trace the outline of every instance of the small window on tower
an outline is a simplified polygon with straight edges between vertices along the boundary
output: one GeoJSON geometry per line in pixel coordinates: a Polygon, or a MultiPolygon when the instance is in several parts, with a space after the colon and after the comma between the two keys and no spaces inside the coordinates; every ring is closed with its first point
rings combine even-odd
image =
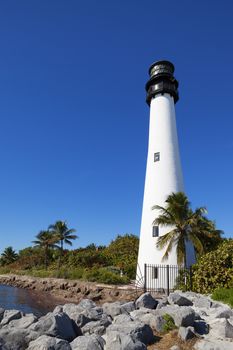
{"type": "Polygon", "coordinates": [[[155,154],[154,152],[154,162],[156,162],[160,160],[160,152],[156,152],[155,154]]]}
{"type": "Polygon", "coordinates": [[[154,237],[158,237],[159,235],[159,226],[153,226],[152,231],[152,236],[154,237]]]}

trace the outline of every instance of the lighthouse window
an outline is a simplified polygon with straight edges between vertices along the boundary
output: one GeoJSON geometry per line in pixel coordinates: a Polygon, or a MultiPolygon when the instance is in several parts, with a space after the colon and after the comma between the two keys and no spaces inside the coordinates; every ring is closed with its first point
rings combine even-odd
{"type": "Polygon", "coordinates": [[[154,162],[156,162],[160,160],[160,152],[156,152],[158,153],[154,153],[154,162]]]}
{"type": "Polygon", "coordinates": [[[158,237],[159,235],[159,226],[153,226],[152,231],[152,236],[154,237],[158,237]]]}

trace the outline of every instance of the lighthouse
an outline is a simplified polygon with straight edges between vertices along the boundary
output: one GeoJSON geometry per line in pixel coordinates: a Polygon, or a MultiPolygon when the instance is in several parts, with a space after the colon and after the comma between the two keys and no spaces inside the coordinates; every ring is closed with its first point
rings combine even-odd
{"type": "MultiPolygon", "coordinates": [[[[146,101],[150,108],[149,134],[148,149],[143,204],[141,224],[140,239],[138,259],[137,278],[144,277],[144,268],[145,264],[151,264],[155,265],[164,264],[162,258],[164,254],[164,250],[159,250],[156,245],[159,236],[163,235],[171,230],[171,228],[156,226],[153,222],[159,214],[159,210],[152,210],[153,206],[158,205],[164,207],[166,198],[173,192],[183,192],[184,188],[178,141],[176,124],[175,105],[179,101],[178,86],[178,82],[174,76],[174,66],[171,62],[163,60],[153,63],[149,69],[149,79],[146,85],[146,90],[147,94],[146,101]]],[[[165,263],[168,265],[177,265],[176,247],[174,247],[165,263]]]]}

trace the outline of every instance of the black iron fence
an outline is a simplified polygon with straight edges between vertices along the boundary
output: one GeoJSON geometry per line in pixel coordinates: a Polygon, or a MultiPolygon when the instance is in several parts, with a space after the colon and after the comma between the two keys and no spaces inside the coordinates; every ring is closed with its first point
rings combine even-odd
{"type": "Polygon", "coordinates": [[[186,268],[182,266],[176,265],[158,265],[144,264],[144,291],[150,292],[165,293],[169,295],[170,291],[177,289],[192,290],[192,268],[186,268]]]}

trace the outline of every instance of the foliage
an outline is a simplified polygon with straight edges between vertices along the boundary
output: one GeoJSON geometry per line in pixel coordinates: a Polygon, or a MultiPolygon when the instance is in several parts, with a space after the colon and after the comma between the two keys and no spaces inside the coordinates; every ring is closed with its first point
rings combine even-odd
{"type": "Polygon", "coordinates": [[[118,267],[124,271],[127,275],[131,279],[135,278],[136,272],[137,259],[139,243],[139,238],[132,234],[127,234],[123,236],[119,235],[112,241],[109,246],[105,249],[104,253],[108,260],[113,265],[118,267]]]}
{"type": "Polygon", "coordinates": [[[18,255],[13,249],[10,245],[9,247],[5,248],[5,249],[2,254],[1,257],[1,265],[8,265],[14,262],[18,259],[18,255]]]}
{"type": "Polygon", "coordinates": [[[87,247],[86,249],[82,249],[74,251],[69,253],[68,258],[68,262],[69,266],[73,267],[77,266],[81,266],[85,268],[89,268],[95,266],[107,266],[112,263],[110,258],[109,260],[102,250],[94,250],[87,247]]]}
{"type": "Polygon", "coordinates": [[[186,267],[186,250],[187,242],[192,242],[196,255],[202,255],[205,251],[205,245],[215,239],[216,235],[220,235],[221,231],[217,231],[214,224],[204,216],[207,210],[203,207],[198,208],[194,211],[192,210],[187,197],[183,192],[177,192],[168,196],[165,202],[167,206],[163,207],[156,205],[152,208],[158,210],[161,214],[154,220],[154,224],[167,227],[171,230],[164,235],[159,237],[157,241],[157,247],[160,249],[166,248],[163,260],[167,260],[170,253],[174,247],[176,247],[178,264],[184,264],[186,267]]]}
{"type": "Polygon", "coordinates": [[[216,288],[228,288],[232,286],[233,280],[233,240],[225,240],[217,249],[204,255],[199,259],[197,263],[193,268],[193,287],[195,291],[202,293],[209,293],[213,292],[216,288]]]}
{"type": "Polygon", "coordinates": [[[48,264],[48,258],[49,250],[50,248],[54,248],[56,247],[55,243],[57,242],[57,238],[52,232],[48,231],[41,231],[37,234],[36,239],[36,240],[31,243],[33,243],[37,246],[41,247],[44,252],[44,261],[45,267],[47,270],[48,264]]]}
{"type": "Polygon", "coordinates": [[[181,290],[183,291],[192,290],[191,285],[191,273],[190,269],[180,269],[178,275],[178,277],[176,279],[176,283],[174,287],[175,290],[181,290]]]}
{"type": "Polygon", "coordinates": [[[85,274],[84,275],[84,279],[85,279],[92,282],[97,282],[109,284],[125,284],[129,282],[129,280],[126,276],[122,276],[122,278],[120,275],[110,271],[108,269],[104,268],[92,268],[94,269],[87,270],[85,274]]]}
{"type": "Polygon", "coordinates": [[[212,295],[212,299],[223,302],[227,304],[231,307],[233,308],[233,288],[225,289],[227,288],[219,288],[214,291],[212,295]]]}
{"type": "Polygon", "coordinates": [[[175,324],[173,319],[169,314],[165,314],[164,313],[163,318],[166,322],[163,327],[163,332],[168,332],[178,327],[175,326],[175,324]]]}

